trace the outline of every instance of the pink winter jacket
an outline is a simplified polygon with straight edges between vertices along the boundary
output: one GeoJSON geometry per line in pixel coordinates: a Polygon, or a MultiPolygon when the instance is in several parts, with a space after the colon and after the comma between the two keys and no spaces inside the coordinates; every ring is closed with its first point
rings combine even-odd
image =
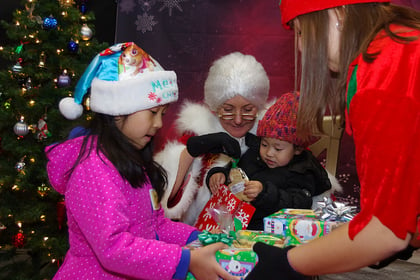
{"type": "Polygon", "coordinates": [[[195,228],[181,223],[175,222],[165,218],[162,208],[153,211],[150,195],[151,185],[147,184],[140,188],[132,188],[129,183],[122,178],[116,169],[103,154],[99,157],[96,152],[91,152],[89,156],[78,165],[70,177],[66,177],[66,171],[72,167],[79,153],[83,137],[79,137],[55,146],[50,146],[46,148],[48,160],[47,169],[51,184],[56,190],[65,196],[65,200],[68,223],[70,248],[67,253],[64,262],[53,279],[81,279],[85,280],[98,279],[154,279],[159,280],[172,279],[181,257],[182,246],[186,244],[188,238],[195,228]]]}

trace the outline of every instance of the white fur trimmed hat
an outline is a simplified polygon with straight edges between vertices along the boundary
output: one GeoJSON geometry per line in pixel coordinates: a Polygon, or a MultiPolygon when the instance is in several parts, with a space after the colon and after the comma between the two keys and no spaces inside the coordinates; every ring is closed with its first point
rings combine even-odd
{"type": "Polygon", "coordinates": [[[263,66],[251,55],[245,55],[239,52],[233,52],[214,61],[209,71],[204,87],[204,100],[211,110],[216,111],[218,107],[228,100],[239,94],[257,106],[259,110],[263,108],[268,98],[269,92],[269,79],[263,66]]]}
{"type": "Polygon", "coordinates": [[[125,115],[173,102],[178,101],[178,94],[177,77],[175,71],[166,71],[161,67],[159,63],[133,42],[127,42],[114,45],[98,54],[91,62],[78,82],[75,89],[74,98],[68,97],[61,100],[59,104],[59,109],[63,116],[71,120],[76,119],[82,115],[83,111],[82,101],[85,95],[90,87],[90,107],[92,111],[114,116],[125,115]]]}

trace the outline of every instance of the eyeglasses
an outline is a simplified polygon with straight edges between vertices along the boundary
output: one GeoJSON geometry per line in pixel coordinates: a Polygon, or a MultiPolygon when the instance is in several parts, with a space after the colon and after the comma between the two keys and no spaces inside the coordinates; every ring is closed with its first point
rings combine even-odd
{"type": "MultiPolygon", "coordinates": [[[[241,113],[243,114],[239,114],[239,115],[243,121],[252,121],[256,119],[257,115],[256,113],[241,113]]],[[[232,120],[236,117],[237,113],[235,112],[233,113],[219,113],[218,116],[220,119],[225,120],[232,120]]]]}

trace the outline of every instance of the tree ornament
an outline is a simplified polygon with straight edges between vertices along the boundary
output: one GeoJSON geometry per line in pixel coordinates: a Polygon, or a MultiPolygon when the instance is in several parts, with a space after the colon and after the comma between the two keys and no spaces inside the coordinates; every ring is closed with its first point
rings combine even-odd
{"type": "Polygon", "coordinates": [[[17,248],[23,248],[26,242],[26,238],[24,234],[20,231],[15,235],[13,236],[12,241],[13,246],[17,248]]]}
{"type": "Polygon", "coordinates": [[[86,25],[88,24],[83,24],[82,29],[81,27],[81,31],[82,39],[86,41],[91,39],[93,35],[93,31],[86,25]]]}
{"type": "Polygon", "coordinates": [[[77,53],[79,48],[79,44],[72,40],[67,44],[67,46],[68,50],[72,53],[77,53]]]}
{"type": "Polygon", "coordinates": [[[21,116],[20,121],[15,124],[13,129],[16,135],[21,136],[23,137],[29,133],[29,129],[28,125],[24,122],[24,118],[25,117],[21,116]]]}
{"type": "Polygon", "coordinates": [[[50,189],[46,184],[42,183],[39,187],[38,185],[37,191],[40,196],[43,197],[50,191],[50,189]]]}
{"type": "Polygon", "coordinates": [[[45,68],[46,60],[46,56],[44,51],[42,51],[40,55],[40,57],[38,67],[43,68],[45,68]]]}
{"type": "Polygon", "coordinates": [[[58,79],[57,84],[60,87],[67,87],[69,86],[71,82],[71,78],[70,77],[67,73],[67,71],[68,70],[64,69],[62,74],[60,75],[58,79]]]}
{"type": "Polygon", "coordinates": [[[24,167],[25,169],[26,163],[24,162],[18,162],[17,164],[16,162],[15,169],[19,172],[24,172],[24,167]]]}
{"type": "Polygon", "coordinates": [[[7,228],[6,227],[6,226],[0,222],[0,231],[1,231],[7,228]]]}
{"type": "Polygon", "coordinates": [[[20,73],[22,70],[23,69],[19,61],[17,62],[16,63],[12,68],[12,71],[15,73],[20,73]]]}
{"type": "Polygon", "coordinates": [[[9,99],[5,101],[3,105],[6,110],[9,110],[11,106],[11,99],[9,99]]]}
{"type": "Polygon", "coordinates": [[[79,9],[82,14],[86,14],[87,10],[87,4],[86,2],[88,1],[84,0],[81,0],[79,5],[79,9]]]}
{"type": "Polygon", "coordinates": [[[72,0],[59,0],[60,5],[64,7],[68,7],[74,4],[74,1],[72,0]]]}
{"type": "Polygon", "coordinates": [[[15,168],[18,172],[23,172],[24,174],[24,169],[26,165],[25,160],[26,156],[25,156],[21,158],[19,162],[16,163],[15,168]]]}
{"type": "Polygon", "coordinates": [[[46,119],[47,121],[47,117],[45,114],[43,117],[39,119],[37,126],[37,136],[38,140],[42,141],[42,140],[46,139],[51,136],[51,134],[48,129],[46,119]]]}
{"type": "Polygon", "coordinates": [[[27,91],[31,90],[32,86],[32,82],[30,77],[29,76],[25,83],[25,87],[27,91]]]}
{"type": "Polygon", "coordinates": [[[42,19],[39,15],[35,16],[33,14],[34,8],[35,10],[35,5],[36,5],[35,1],[28,1],[31,2],[31,6],[25,5],[25,8],[28,14],[28,17],[31,21],[36,22],[39,24],[43,24],[43,20],[42,19]]]}
{"type": "Polygon", "coordinates": [[[58,24],[57,20],[51,15],[48,17],[44,18],[43,23],[43,28],[47,30],[51,30],[57,28],[57,24],[58,24]]]}
{"type": "Polygon", "coordinates": [[[20,54],[21,50],[22,51],[24,44],[23,45],[22,41],[20,45],[16,47],[15,52],[15,53],[20,54]]]}

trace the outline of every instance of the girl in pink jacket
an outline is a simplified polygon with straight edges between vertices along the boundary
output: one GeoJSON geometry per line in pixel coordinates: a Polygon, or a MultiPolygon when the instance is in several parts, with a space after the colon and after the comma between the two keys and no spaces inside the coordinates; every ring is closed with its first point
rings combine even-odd
{"type": "Polygon", "coordinates": [[[69,233],[70,247],[62,264],[54,279],[184,279],[189,270],[198,279],[235,279],[217,263],[214,256],[216,251],[224,247],[221,243],[191,251],[182,248],[189,242],[195,239],[199,232],[193,227],[164,218],[160,203],[166,182],[166,173],[152,158],[152,140],[157,131],[162,127],[162,118],[169,104],[178,99],[176,75],[173,71],[166,71],[152,58],[133,43],[123,43],[111,47],[96,56],[76,86],[74,98],[65,98],[60,103],[60,110],[67,119],[75,119],[83,113],[82,100],[90,87],[90,108],[96,113],[92,119],[86,134],[45,148],[49,161],[47,167],[49,178],[53,187],[65,196],[69,233]],[[126,74],[126,63],[131,67],[148,66],[126,74]]]}

